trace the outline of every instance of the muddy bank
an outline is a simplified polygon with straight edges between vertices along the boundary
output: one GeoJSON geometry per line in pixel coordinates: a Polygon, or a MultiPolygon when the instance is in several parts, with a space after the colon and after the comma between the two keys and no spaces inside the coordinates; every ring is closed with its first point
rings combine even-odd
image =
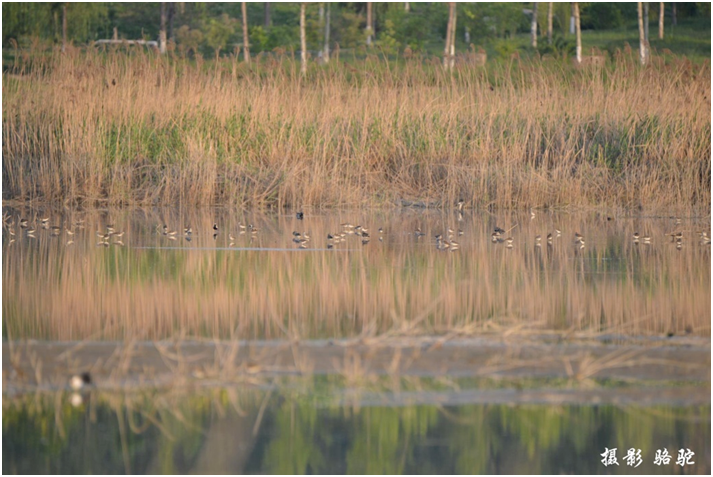
{"type": "Polygon", "coordinates": [[[213,383],[217,384],[288,375],[339,375],[349,378],[384,375],[389,376],[447,377],[562,378],[577,381],[590,380],[664,381],[687,382],[696,385],[710,382],[710,340],[695,338],[675,338],[671,340],[643,339],[600,336],[596,338],[561,340],[561,337],[544,335],[535,337],[450,339],[433,337],[417,338],[375,338],[356,340],[266,341],[52,342],[31,341],[3,343],[3,388],[5,393],[67,388],[70,376],[76,373],[90,372],[94,387],[102,389],[162,386],[180,384],[213,383]],[[621,344],[610,344],[615,338],[621,344]]]}

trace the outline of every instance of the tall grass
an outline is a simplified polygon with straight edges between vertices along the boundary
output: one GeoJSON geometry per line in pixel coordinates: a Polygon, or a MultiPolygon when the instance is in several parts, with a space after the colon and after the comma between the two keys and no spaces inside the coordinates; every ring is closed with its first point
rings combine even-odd
{"type": "Polygon", "coordinates": [[[635,52],[618,52],[603,70],[578,69],[555,62],[512,59],[481,68],[460,64],[452,74],[443,71],[438,62],[416,58],[395,61],[376,56],[349,62],[336,60],[323,67],[313,66],[305,78],[299,76],[299,64],[288,54],[259,58],[249,67],[231,57],[208,63],[177,57],[163,57],[138,50],[102,52],[91,50],[43,55],[36,50],[18,51],[16,65],[3,74],[3,198],[118,204],[220,204],[281,207],[379,205],[412,199],[450,205],[461,197],[474,206],[518,207],[531,206],[604,205],[662,207],[710,206],[710,65],[695,66],[685,59],[656,57],[649,67],[638,66],[635,52]]]}

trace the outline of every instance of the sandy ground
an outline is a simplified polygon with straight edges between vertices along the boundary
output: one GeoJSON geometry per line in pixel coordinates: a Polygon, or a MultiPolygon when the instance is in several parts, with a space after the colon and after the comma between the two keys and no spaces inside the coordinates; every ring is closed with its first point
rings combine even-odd
{"type": "MultiPolygon", "coordinates": [[[[37,390],[69,389],[69,378],[75,373],[90,372],[93,388],[104,390],[185,385],[223,385],[239,382],[262,382],[269,378],[287,375],[342,375],[348,384],[370,376],[464,378],[468,377],[566,379],[575,383],[617,381],[618,385],[578,386],[574,389],[528,389],[526,394],[517,389],[472,390],[456,393],[420,392],[406,398],[408,402],[582,402],[710,403],[711,353],[710,340],[692,337],[661,339],[616,336],[568,337],[554,334],[522,337],[497,336],[447,339],[443,337],[393,338],[368,338],[352,340],[270,341],[207,341],[47,342],[35,341],[3,343],[3,392],[9,396],[37,390]],[[645,390],[652,385],[661,386],[655,393],[645,390]]],[[[404,396],[383,396],[377,393],[370,397],[362,394],[359,400],[397,406],[404,396]]]]}

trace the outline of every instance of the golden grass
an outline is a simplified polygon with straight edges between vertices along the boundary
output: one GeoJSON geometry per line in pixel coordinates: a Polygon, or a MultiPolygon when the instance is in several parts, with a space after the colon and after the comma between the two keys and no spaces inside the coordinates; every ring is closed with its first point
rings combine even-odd
{"type": "Polygon", "coordinates": [[[590,205],[710,207],[710,65],[695,66],[686,60],[655,61],[641,69],[632,53],[619,53],[603,70],[576,69],[551,62],[492,63],[481,69],[460,64],[451,76],[435,63],[420,59],[394,61],[373,57],[351,63],[335,61],[324,67],[313,66],[306,78],[299,78],[299,67],[290,56],[264,57],[249,68],[230,57],[211,63],[133,51],[49,53],[17,51],[18,64],[3,76],[3,182],[5,198],[122,204],[227,204],[245,206],[343,206],[380,205],[405,200],[424,200],[449,206],[462,197],[469,205],[506,207],[590,205]]]}
{"type": "MultiPolygon", "coordinates": [[[[303,222],[288,216],[251,215],[233,211],[195,211],[180,215],[174,210],[86,212],[86,229],[77,229],[72,246],[40,229],[36,239],[21,236],[3,249],[3,313],[6,336],[16,339],[35,338],[58,340],[109,339],[147,339],[200,336],[222,339],[348,337],[430,334],[453,336],[516,328],[640,334],[687,334],[710,336],[710,246],[697,243],[697,229],[710,227],[690,219],[677,226],[670,220],[620,218],[613,221],[577,215],[550,215],[486,214],[467,210],[463,223],[452,213],[410,211],[390,214],[337,213],[323,217],[308,214],[303,222]],[[327,233],[340,231],[339,224],[348,221],[369,226],[373,241],[364,247],[356,237],[325,251],[327,233]],[[463,229],[458,252],[437,252],[433,236],[449,227],[463,229]],[[108,223],[125,232],[126,246],[97,247],[95,233],[108,223]],[[253,242],[245,235],[237,237],[235,247],[262,247],[282,250],[237,250],[228,248],[227,233],[236,233],[238,222],[255,224],[261,231],[253,242]],[[171,241],[154,230],[162,222],[180,230],[189,223],[194,229],[194,241],[171,241]],[[490,242],[490,233],[495,224],[507,229],[514,225],[514,249],[490,242]],[[534,236],[557,228],[564,232],[550,247],[535,248],[534,236]],[[311,250],[300,251],[291,240],[293,230],[312,233],[311,250]],[[686,231],[681,251],[665,235],[675,228],[686,231]],[[630,237],[635,230],[653,237],[653,245],[633,244],[630,237]],[[586,236],[587,246],[581,251],[572,239],[575,230],[586,236]],[[223,231],[214,242],[210,225],[219,222],[223,231]],[[417,240],[412,231],[421,226],[427,235],[417,240]],[[384,242],[377,241],[379,225],[385,227],[384,242]]],[[[65,224],[78,218],[65,216],[65,224]]]]}

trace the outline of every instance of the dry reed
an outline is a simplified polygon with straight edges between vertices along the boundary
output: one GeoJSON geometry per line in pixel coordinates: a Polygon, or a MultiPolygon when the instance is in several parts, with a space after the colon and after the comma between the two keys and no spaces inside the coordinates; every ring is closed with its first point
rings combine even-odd
{"type": "Polygon", "coordinates": [[[380,205],[407,200],[425,200],[447,206],[462,198],[471,205],[504,207],[594,205],[669,207],[710,206],[710,64],[695,66],[685,59],[667,58],[642,69],[631,54],[618,53],[604,69],[575,69],[552,62],[489,63],[485,68],[459,65],[451,76],[436,64],[423,59],[391,61],[370,57],[353,65],[340,61],[312,69],[304,80],[290,56],[267,56],[248,67],[229,57],[210,63],[156,55],[138,50],[104,52],[71,50],[64,54],[18,49],[18,63],[3,74],[3,186],[5,199],[60,201],[88,204],[220,204],[279,207],[380,205]]]}

